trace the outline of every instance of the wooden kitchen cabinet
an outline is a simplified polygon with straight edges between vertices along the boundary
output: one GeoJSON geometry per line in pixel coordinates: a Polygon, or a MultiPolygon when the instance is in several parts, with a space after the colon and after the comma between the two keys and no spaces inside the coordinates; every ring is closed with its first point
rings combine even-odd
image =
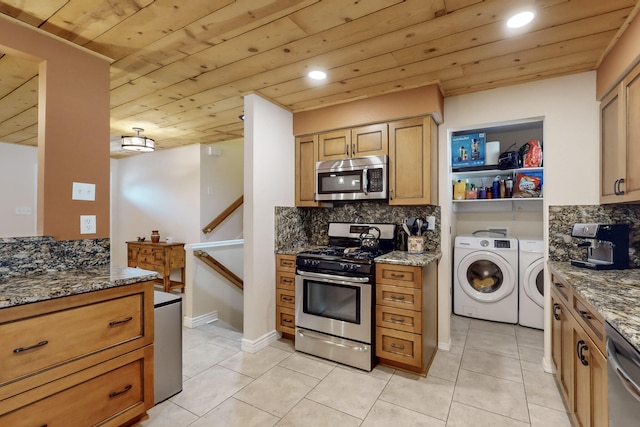
{"type": "Polygon", "coordinates": [[[437,140],[437,126],[432,117],[428,116],[389,123],[389,205],[414,205],[437,204],[437,140]]]}
{"type": "Polygon", "coordinates": [[[295,205],[298,207],[315,207],[320,206],[320,202],[315,200],[316,182],[315,165],[318,160],[318,135],[307,135],[295,138],[295,205]]]}
{"type": "Polygon", "coordinates": [[[437,349],[437,263],[432,263],[424,267],[386,264],[378,263],[376,267],[376,355],[381,359],[379,363],[425,376],[437,349]]]}
{"type": "Polygon", "coordinates": [[[157,280],[162,283],[164,292],[169,292],[173,289],[180,289],[184,293],[185,281],[185,258],[184,243],[172,243],[134,242],[127,242],[128,266],[157,271],[163,278],[157,280]],[[170,280],[171,270],[175,269],[180,269],[181,273],[181,278],[180,282],[170,280]]]}
{"type": "Polygon", "coordinates": [[[551,298],[552,308],[551,312],[552,336],[552,360],[556,372],[555,376],[574,425],[599,427],[608,425],[607,380],[607,372],[604,327],[603,318],[566,283],[560,278],[552,274],[551,298]]]}
{"type": "Polygon", "coordinates": [[[366,156],[373,155],[388,155],[388,131],[386,123],[368,125],[349,129],[344,129],[318,134],[318,145],[319,149],[318,156],[318,161],[333,160],[340,160],[345,158],[366,156]]]}
{"type": "Polygon", "coordinates": [[[293,338],[295,334],[295,255],[290,255],[278,254],[276,257],[276,330],[289,335],[293,338]]]}
{"type": "Polygon", "coordinates": [[[0,310],[0,367],[0,425],[94,425],[117,426],[131,423],[142,418],[153,405],[153,338],[154,282],[150,281],[7,308],[0,310]]]}
{"type": "Polygon", "coordinates": [[[640,63],[629,72],[617,86],[601,101],[600,112],[601,142],[600,154],[601,158],[601,171],[600,200],[601,204],[640,201],[640,63]]]}

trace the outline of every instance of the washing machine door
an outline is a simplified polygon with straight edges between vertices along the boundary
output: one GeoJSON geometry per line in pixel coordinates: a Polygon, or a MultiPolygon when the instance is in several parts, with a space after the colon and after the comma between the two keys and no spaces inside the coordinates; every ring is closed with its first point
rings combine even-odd
{"type": "Polygon", "coordinates": [[[527,266],[522,276],[524,283],[523,288],[526,295],[540,307],[544,307],[544,259],[540,258],[527,266]]]}
{"type": "Polygon", "coordinates": [[[517,285],[516,275],[512,266],[501,256],[495,253],[487,251],[475,251],[464,257],[459,264],[456,272],[458,281],[462,289],[468,296],[477,301],[489,303],[499,301],[508,296],[516,289],[517,285]]]}

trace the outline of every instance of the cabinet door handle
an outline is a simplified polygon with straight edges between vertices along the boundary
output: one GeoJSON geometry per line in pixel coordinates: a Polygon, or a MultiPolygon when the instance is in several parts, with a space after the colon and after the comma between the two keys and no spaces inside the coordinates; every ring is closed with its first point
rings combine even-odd
{"type": "Polygon", "coordinates": [[[560,316],[558,312],[560,310],[560,306],[558,303],[554,303],[553,308],[553,315],[555,319],[556,320],[560,321],[561,320],[560,316]]]}
{"type": "Polygon", "coordinates": [[[404,296],[400,295],[392,295],[389,297],[393,300],[403,301],[405,298],[404,296]]]}
{"type": "Polygon", "coordinates": [[[583,319],[587,320],[587,321],[592,319],[592,317],[590,313],[586,311],[580,310],[579,309],[579,314],[583,319]]]}
{"type": "Polygon", "coordinates": [[[12,351],[15,353],[21,353],[30,350],[42,347],[48,344],[48,341],[46,340],[44,341],[42,341],[34,345],[27,347],[23,347],[17,348],[12,351]]]}
{"type": "Polygon", "coordinates": [[[582,365],[586,366],[590,365],[586,359],[583,354],[583,351],[589,351],[588,347],[583,340],[579,340],[576,347],[577,355],[582,365]]]}
{"type": "Polygon", "coordinates": [[[120,325],[127,323],[133,319],[132,317],[128,317],[124,319],[119,321],[111,321],[109,324],[110,327],[112,327],[120,325]]]}
{"type": "Polygon", "coordinates": [[[347,157],[350,156],[350,148],[348,142],[346,145],[345,143],[345,148],[347,157]]]}
{"type": "Polygon", "coordinates": [[[619,179],[614,182],[614,194],[617,195],[624,195],[625,193],[625,191],[620,189],[620,185],[624,183],[625,181],[624,177],[619,179]]]}
{"type": "Polygon", "coordinates": [[[127,385],[121,390],[120,391],[112,392],[109,394],[109,398],[113,398],[117,396],[125,393],[132,389],[132,385],[127,385]]]}
{"type": "Polygon", "coordinates": [[[390,346],[395,349],[403,350],[405,348],[404,345],[398,345],[394,343],[393,342],[390,346]]]}

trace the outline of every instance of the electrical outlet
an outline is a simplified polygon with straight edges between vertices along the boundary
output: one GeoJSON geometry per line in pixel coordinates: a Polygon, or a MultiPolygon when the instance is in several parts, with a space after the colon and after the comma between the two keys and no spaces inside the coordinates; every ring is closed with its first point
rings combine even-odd
{"type": "Polygon", "coordinates": [[[96,215],[80,215],[80,234],[96,234],[96,215]]]}
{"type": "Polygon", "coordinates": [[[428,216],[427,218],[428,226],[427,230],[435,230],[435,216],[428,216]]]}
{"type": "Polygon", "coordinates": [[[32,209],[29,207],[16,207],[15,210],[15,214],[18,215],[31,215],[32,213],[32,209]]]}

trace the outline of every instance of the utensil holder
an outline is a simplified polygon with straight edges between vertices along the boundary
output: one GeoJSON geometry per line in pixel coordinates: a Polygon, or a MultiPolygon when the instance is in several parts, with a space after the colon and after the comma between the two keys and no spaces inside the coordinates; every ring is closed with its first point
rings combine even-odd
{"type": "Polygon", "coordinates": [[[424,251],[424,237],[422,236],[408,236],[408,253],[411,254],[422,254],[424,251]]]}

